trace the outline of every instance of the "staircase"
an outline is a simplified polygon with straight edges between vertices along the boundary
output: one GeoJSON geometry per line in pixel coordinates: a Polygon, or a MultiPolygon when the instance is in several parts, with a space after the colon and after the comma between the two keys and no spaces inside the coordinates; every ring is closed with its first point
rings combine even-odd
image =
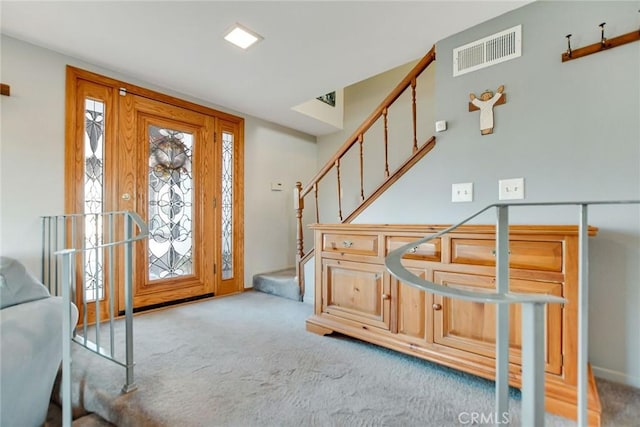
{"type": "Polygon", "coordinates": [[[331,176],[337,177],[336,187],[337,191],[334,196],[337,201],[337,219],[343,223],[349,223],[407,172],[435,146],[435,137],[431,137],[424,141],[418,141],[416,96],[417,79],[435,60],[435,46],[428,52],[351,135],[305,187],[300,181],[296,185],[294,197],[297,226],[296,268],[255,275],[252,283],[256,290],[292,299],[301,300],[304,293],[304,265],[313,257],[314,248],[305,251],[304,234],[304,223],[323,223],[320,212],[319,184],[331,176]],[[381,144],[384,148],[383,170],[379,171],[382,178],[370,191],[365,191],[365,182],[369,188],[370,183],[366,182],[364,168],[365,148],[370,146],[378,148],[381,144]],[[392,134],[394,116],[405,124],[407,117],[398,118],[394,114],[390,114],[390,109],[404,93],[408,94],[411,103],[409,120],[412,137],[402,138],[392,134]],[[346,156],[359,158],[359,188],[353,188],[341,178],[341,165],[346,156]],[[400,144],[411,144],[405,148],[411,152],[406,159],[394,169],[390,169],[389,151],[397,152],[400,144]],[[352,209],[345,213],[343,201],[344,193],[357,191],[359,203],[352,209]],[[305,201],[308,196],[312,197],[315,209],[305,222],[305,201]],[[381,139],[373,130],[374,126],[382,130],[381,139]]]}
{"type": "Polygon", "coordinates": [[[295,268],[289,268],[276,271],[254,275],[253,280],[253,289],[262,292],[290,299],[298,301],[302,300],[302,296],[298,282],[296,279],[296,272],[295,268]]]}

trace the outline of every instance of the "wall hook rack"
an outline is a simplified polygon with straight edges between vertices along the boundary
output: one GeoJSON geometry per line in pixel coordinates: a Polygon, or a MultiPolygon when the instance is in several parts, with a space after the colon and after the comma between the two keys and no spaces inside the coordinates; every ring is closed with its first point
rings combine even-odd
{"type": "Polygon", "coordinates": [[[603,51],[629,43],[640,40],[640,29],[612,38],[606,38],[604,34],[604,28],[606,24],[604,22],[598,25],[600,29],[600,41],[596,43],[576,49],[572,49],[570,43],[571,34],[567,35],[568,49],[562,53],[562,62],[568,61],[603,51]]]}
{"type": "Polygon", "coordinates": [[[604,22],[599,25],[599,26],[601,29],[601,40],[600,42],[603,47],[606,46],[606,39],[604,35],[604,28],[606,24],[606,22],[604,22]]]}

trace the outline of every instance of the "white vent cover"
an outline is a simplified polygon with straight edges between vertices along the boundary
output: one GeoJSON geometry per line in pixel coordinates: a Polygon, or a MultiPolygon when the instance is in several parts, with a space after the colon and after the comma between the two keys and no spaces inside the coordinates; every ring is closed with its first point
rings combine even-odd
{"type": "Polygon", "coordinates": [[[484,38],[454,49],[453,52],[453,77],[474,71],[516,58],[521,56],[521,25],[516,26],[484,38]]]}

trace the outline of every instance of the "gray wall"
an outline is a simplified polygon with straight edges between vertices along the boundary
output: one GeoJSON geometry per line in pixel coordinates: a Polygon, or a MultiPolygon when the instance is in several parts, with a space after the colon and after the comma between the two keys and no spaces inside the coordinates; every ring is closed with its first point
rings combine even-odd
{"type": "MultiPolygon", "coordinates": [[[[449,130],[438,135],[436,148],[357,219],[358,223],[449,223],[457,221],[487,205],[496,202],[498,179],[524,177],[526,201],[640,199],[640,42],[564,63],[559,59],[566,46],[565,34],[573,33],[573,48],[599,41],[598,23],[607,22],[606,33],[611,37],[638,29],[640,2],[631,2],[536,2],[460,33],[437,43],[436,84],[436,119],[448,120],[449,130]],[[452,49],[519,24],[523,27],[523,54],[520,58],[461,76],[452,78],[452,49]],[[488,88],[494,90],[504,83],[508,102],[495,108],[495,134],[480,136],[478,112],[467,112],[468,93],[478,94],[488,88]],[[451,203],[451,183],[474,182],[475,200],[470,203],[451,203]]],[[[597,237],[591,239],[590,359],[597,375],[640,387],[640,212],[637,207],[615,208],[592,208],[589,223],[600,228],[597,237]]],[[[573,208],[520,209],[511,214],[513,223],[577,223],[577,211],[573,208]]],[[[493,223],[494,215],[486,215],[477,222],[493,223]]]]}
{"type": "Polygon", "coordinates": [[[2,35],[1,66],[2,82],[11,85],[11,97],[1,97],[0,194],[0,254],[19,258],[33,273],[40,274],[40,216],[64,213],[64,150],[65,66],[69,64],[244,117],[245,121],[245,286],[251,286],[252,275],[293,265],[295,257],[295,226],[292,207],[292,190],[295,179],[310,179],[316,164],[316,151],[315,137],[239,113],[187,96],[51,51],[2,35]],[[272,181],[285,182],[284,191],[274,192],[269,188],[272,181]]]}

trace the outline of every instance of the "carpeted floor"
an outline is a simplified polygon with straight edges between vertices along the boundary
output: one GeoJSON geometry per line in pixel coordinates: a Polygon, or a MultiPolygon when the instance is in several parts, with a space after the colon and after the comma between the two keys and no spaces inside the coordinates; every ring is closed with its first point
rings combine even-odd
{"type": "MultiPolygon", "coordinates": [[[[137,391],[124,395],[119,393],[124,381],[124,369],[75,345],[73,352],[74,397],[77,417],[84,412],[91,412],[118,426],[459,426],[468,423],[470,412],[490,414],[493,409],[493,383],[488,381],[342,336],[322,337],[305,331],[305,319],[313,312],[310,305],[256,292],[246,292],[240,295],[210,300],[137,316],[134,322],[137,391]]],[[[604,408],[604,426],[640,426],[640,390],[605,381],[598,381],[604,408]]],[[[518,392],[514,390],[511,402],[511,425],[520,425],[518,392]]],[[[575,422],[547,414],[547,426],[574,426],[575,422]]],[[[119,325],[117,341],[123,342],[119,325]]]]}

